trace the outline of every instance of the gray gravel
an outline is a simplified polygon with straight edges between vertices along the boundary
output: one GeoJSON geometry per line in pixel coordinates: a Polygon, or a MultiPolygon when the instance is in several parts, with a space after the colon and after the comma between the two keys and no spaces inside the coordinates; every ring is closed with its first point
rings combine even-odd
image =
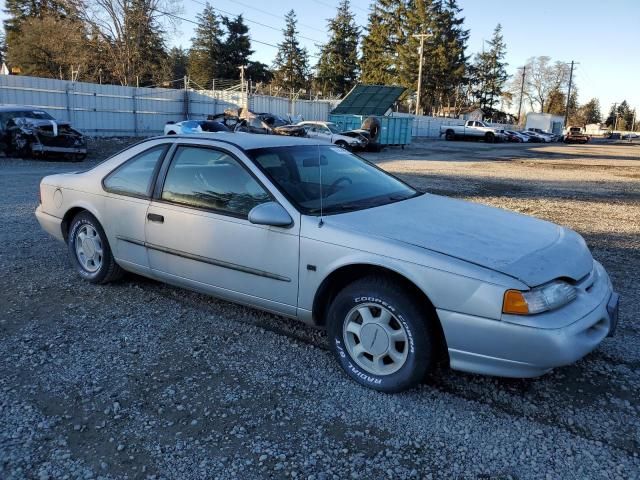
{"type": "Polygon", "coordinates": [[[380,394],[360,387],[344,376],[328,351],[324,333],[291,321],[134,276],[105,287],[82,282],[72,269],[64,248],[41,231],[34,217],[39,179],[46,174],[77,169],[77,165],[0,158],[0,190],[4,196],[0,211],[0,479],[127,478],[303,478],[307,479],[390,478],[528,479],[640,478],[640,333],[639,329],[640,205],[640,145],[534,146],[486,146],[482,144],[432,142],[370,156],[374,161],[424,189],[516,210],[571,226],[585,236],[597,257],[606,266],[623,298],[619,333],[582,361],[533,380],[507,380],[457,373],[440,366],[419,389],[397,395],[380,394]]]}

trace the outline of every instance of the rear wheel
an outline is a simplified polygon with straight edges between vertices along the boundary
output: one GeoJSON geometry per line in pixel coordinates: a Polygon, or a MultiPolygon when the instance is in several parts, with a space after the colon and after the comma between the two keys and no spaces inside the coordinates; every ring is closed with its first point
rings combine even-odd
{"type": "Polygon", "coordinates": [[[92,283],[106,283],[118,279],[123,275],[123,271],[114,259],[104,230],[94,216],[85,211],[78,214],[71,223],[67,241],[73,264],[81,277],[92,283]]]}
{"type": "Polygon", "coordinates": [[[494,134],[490,132],[487,132],[485,135],[485,142],[488,143],[494,143],[496,138],[494,134]]]}
{"type": "Polygon", "coordinates": [[[367,387],[389,393],[402,391],[414,387],[421,381],[433,362],[434,337],[429,321],[421,311],[416,300],[396,283],[382,276],[372,276],[357,280],[338,293],[329,308],[327,322],[330,345],[339,363],[350,378],[367,387]]]}
{"type": "Polygon", "coordinates": [[[453,130],[447,130],[445,134],[445,139],[449,141],[451,141],[455,139],[455,134],[453,130]]]}

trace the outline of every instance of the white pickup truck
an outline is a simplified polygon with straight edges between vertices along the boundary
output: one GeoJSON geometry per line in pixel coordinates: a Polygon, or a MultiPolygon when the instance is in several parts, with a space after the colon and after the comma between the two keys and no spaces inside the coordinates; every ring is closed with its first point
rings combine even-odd
{"type": "Polygon", "coordinates": [[[502,135],[495,129],[486,125],[483,121],[468,120],[462,125],[442,125],[440,128],[440,135],[445,135],[446,140],[452,140],[464,138],[484,139],[487,143],[491,143],[503,140],[502,135]]]}

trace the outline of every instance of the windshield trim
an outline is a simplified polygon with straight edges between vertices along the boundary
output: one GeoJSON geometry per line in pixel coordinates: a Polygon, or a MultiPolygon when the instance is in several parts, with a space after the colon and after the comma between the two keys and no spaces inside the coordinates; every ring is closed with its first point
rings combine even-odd
{"type": "MultiPolygon", "coordinates": [[[[285,197],[290,204],[302,215],[312,217],[321,217],[320,212],[315,209],[310,209],[302,206],[283,188],[276,182],[261,164],[255,160],[253,152],[274,147],[258,147],[244,150],[245,155],[249,160],[267,179],[274,188],[285,197]]],[[[403,180],[381,168],[368,160],[352,152],[348,152],[350,153],[365,163],[386,175],[391,177],[415,193],[408,197],[400,199],[392,200],[376,205],[365,205],[362,207],[332,212],[333,211],[326,212],[323,208],[322,216],[330,216],[375,208],[419,197],[426,193],[418,190],[403,180]]],[[[318,145],[319,148],[331,148],[331,145],[318,145]]],[[[276,147],[274,148],[284,148],[297,147],[295,144],[290,146],[276,147]]]]}

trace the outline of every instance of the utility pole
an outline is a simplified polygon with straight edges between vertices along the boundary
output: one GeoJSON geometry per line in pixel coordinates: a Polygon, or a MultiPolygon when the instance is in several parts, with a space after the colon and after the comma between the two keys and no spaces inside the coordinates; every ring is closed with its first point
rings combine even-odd
{"type": "Polygon", "coordinates": [[[575,62],[571,60],[571,65],[569,82],[568,87],[567,100],[565,112],[565,116],[564,121],[565,127],[567,127],[568,119],[569,107],[571,98],[572,78],[575,62]]]}
{"type": "Polygon", "coordinates": [[[526,66],[527,65],[523,66],[522,76],[520,94],[519,102],[518,117],[518,123],[520,123],[521,115],[521,110],[523,98],[524,88],[525,82],[526,66]]]}
{"type": "Polygon", "coordinates": [[[420,114],[422,78],[423,58],[424,54],[424,39],[433,35],[429,33],[424,34],[414,34],[413,37],[420,39],[419,60],[418,84],[417,89],[416,109],[415,114],[418,115],[420,114]]]}

